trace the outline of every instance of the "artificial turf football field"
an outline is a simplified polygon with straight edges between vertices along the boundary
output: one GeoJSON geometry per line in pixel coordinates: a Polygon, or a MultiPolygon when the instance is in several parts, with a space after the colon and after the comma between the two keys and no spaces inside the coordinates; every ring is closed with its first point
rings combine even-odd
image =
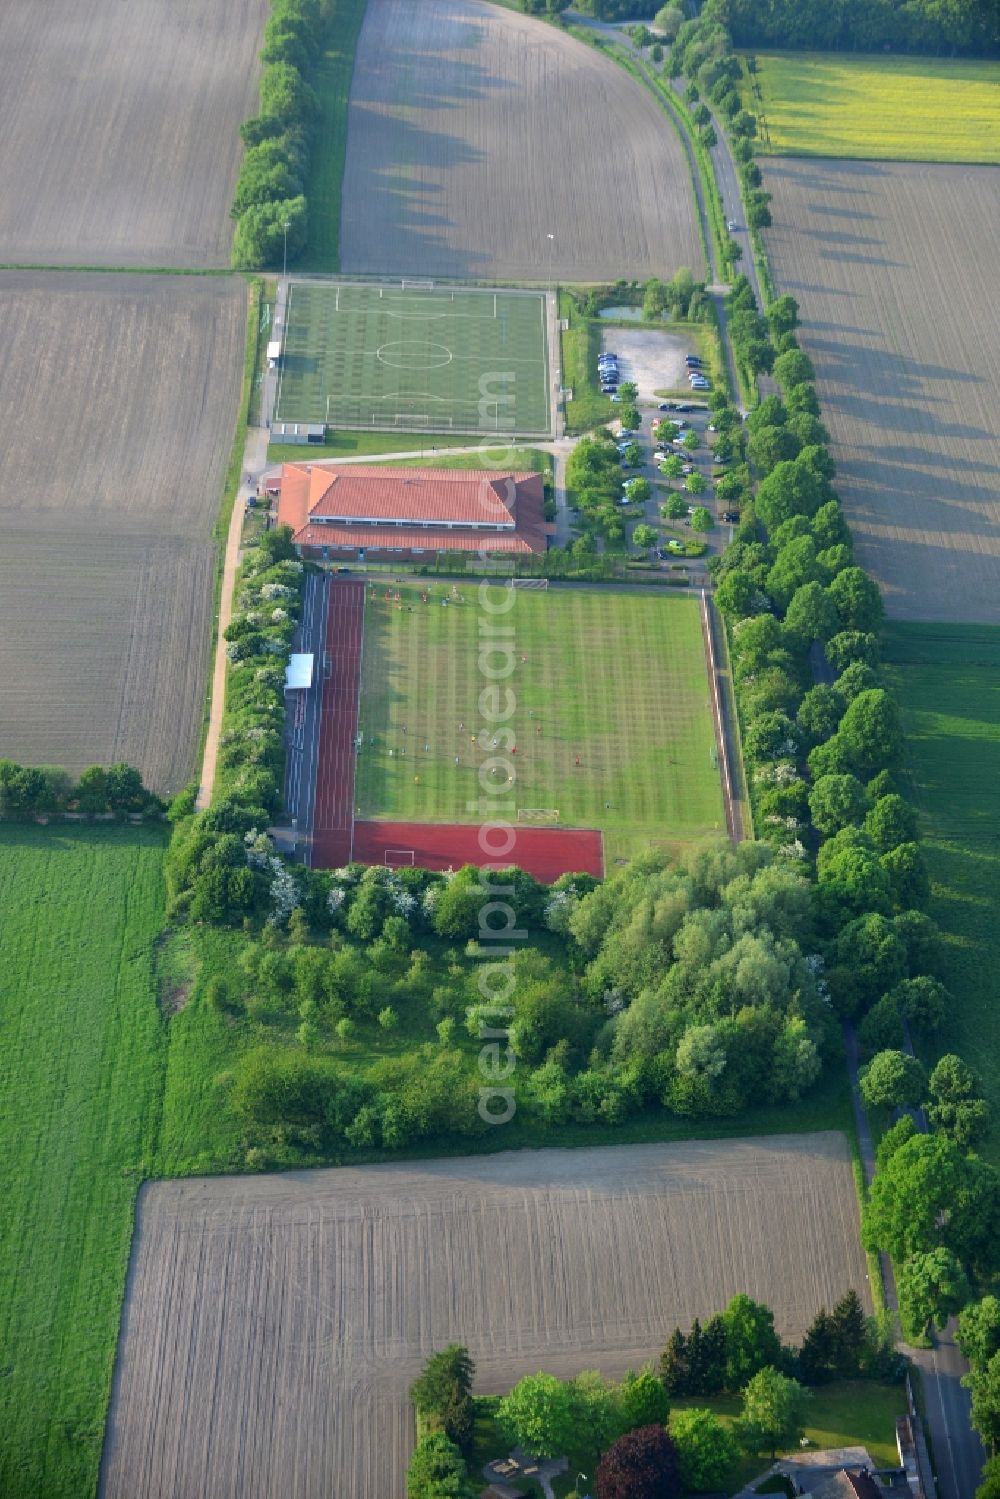
{"type": "MultiPolygon", "coordinates": [[[[514,672],[498,685],[511,688],[517,705],[506,726],[514,731],[516,783],[510,796],[516,808],[558,810],[559,825],[603,829],[607,865],[654,842],[675,846],[726,831],[698,601],[691,597],[619,591],[552,589],[544,593],[521,589],[503,623],[514,627],[514,672]]],[[[356,791],[360,817],[418,821],[479,822],[480,770],[503,726],[487,728],[479,707],[480,693],[492,684],[479,668],[480,622],[486,619],[474,583],[433,583],[425,588],[377,584],[366,598],[356,791]]],[[[507,741],[500,737],[495,754],[506,756],[507,741]]]]}
{"type": "Polygon", "coordinates": [[[332,428],[441,432],[537,434],[550,431],[546,301],[542,292],[492,291],[444,286],[403,288],[399,285],[318,284],[291,282],[285,314],[282,361],[275,415],[275,421],[325,424],[332,428]]]}

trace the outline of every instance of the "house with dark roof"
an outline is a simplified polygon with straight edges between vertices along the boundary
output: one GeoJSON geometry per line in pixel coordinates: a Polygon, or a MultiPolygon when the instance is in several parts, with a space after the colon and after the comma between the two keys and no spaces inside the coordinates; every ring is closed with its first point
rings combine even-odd
{"type": "Polygon", "coordinates": [[[299,555],[315,559],[429,561],[439,552],[528,554],[544,552],[547,544],[543,478],[539,473],[393,468],[363,465],[341,467],[305,462],[284,464],[278,484],[277,523],[290,526],[299,555]]]}

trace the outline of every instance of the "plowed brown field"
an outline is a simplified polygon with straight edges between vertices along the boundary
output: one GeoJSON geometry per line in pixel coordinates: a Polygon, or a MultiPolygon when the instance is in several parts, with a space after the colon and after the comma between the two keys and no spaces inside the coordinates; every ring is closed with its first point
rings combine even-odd
{"type": "Polygon", "coordinates": [[[0,262],[202,267],[227,265],[232,232],[228,211],[242,151],[238,125],[254,109],[259,71],[256,59],[268,3],[259,0],[4,0],[0,22],[0,262]]]}
{"type": "Polygon", "coordinates": [[[889,613],[895,618],[1000,623],[1000,266],[996,251],[996,207],[1000,193],[1000,168],[845,161],[767,160],[764,167],[775,224],[766,237],[778,292],[791,292],[801,304],[803,345],[816,364],[821,402],[839,472],[837,483],[857,542],[859,560],[880,580],[889,613]]]}
{"type": "Polygon", "coordinates": [[[74,769],[124,759],[139,766],[158,790],[176,790],[190,774],[198,741],[210,640],[214,528],[239,400],[246,303],[245,287],[237,280],[15,272],[0,275],[5,341],[0,380],[4,449],[0,478],[0,756],[74,769]]]}
{"type": "Polygon", "coordinates": [[[341,236],[343,271],[416,277],[585,281],[672,275],[681,264],[704,272],[691,182],[679,138],[642,86],[601,53],[543,23],[478,0],[369,0],[356,60],[351,94],[341,236]]]}
{"type": "Polygon", "coordinates": [[[190,1498],[312,1499],[333,1493],[356,1499],[402,1499],[413,1430],[406,1389],[428,1353],[454,1340],[466,1342],[478,1363],[478,1389],[496,1393],[540,1366],[562,1375],[597,1366],[613,1376],[656,1356],[673,1326],[712,1314],[739,1290],[769,1302],[784,1337],[799,1338],[818,1309],[854,1286],[869,1303],[851,1162],[845,1137],[833,1133],[714,1142],[537,1152],[270,1176],[165,1182],[148,1186],[141,1196],[100,1492],[108,1499],[190,1498]]]}

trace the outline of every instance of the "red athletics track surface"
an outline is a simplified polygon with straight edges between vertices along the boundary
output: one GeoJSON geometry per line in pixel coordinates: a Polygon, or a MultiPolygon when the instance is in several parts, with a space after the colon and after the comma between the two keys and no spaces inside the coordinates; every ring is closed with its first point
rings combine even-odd
{"type": "MultiPolygon", "coordinates": [[[[562,873],[588,873],[600,878],[604,875],[603,838],[600,830],[514,827],[515,844],[502,859],[485,852],[479,846],[479,825],[414,823],[382,821],[357,821],[354,827],[354,859],[365,863],[399,865],[412,863],[417,867],[439,871],[471,864],[482,867],[487,864],[518,865],[544,883],[553,883],[562,873]]],[[[504,841],[495,833],[493,842],[502,847],[504,841]]]]}
{"type": "Polygon", "coordinates": [[[355,775],[355,740],[357,732],[364,608],[364,583],[344,582],[334,578],[331,583],[325,647],[329,657],[331,675],[324,681],[313,830],[312,865],[319,868],[339,868],[351,862],[355,775]]]}

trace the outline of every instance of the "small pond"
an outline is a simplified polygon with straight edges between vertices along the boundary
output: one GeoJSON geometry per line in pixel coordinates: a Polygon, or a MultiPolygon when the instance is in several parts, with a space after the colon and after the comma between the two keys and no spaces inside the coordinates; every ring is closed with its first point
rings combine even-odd
{"type": "Polygon", "coordinates": [[[643,314],[641,307],[628,305],[607,307],[600,310],[600,318],[615,321],[642,321],[643,314]]]}

